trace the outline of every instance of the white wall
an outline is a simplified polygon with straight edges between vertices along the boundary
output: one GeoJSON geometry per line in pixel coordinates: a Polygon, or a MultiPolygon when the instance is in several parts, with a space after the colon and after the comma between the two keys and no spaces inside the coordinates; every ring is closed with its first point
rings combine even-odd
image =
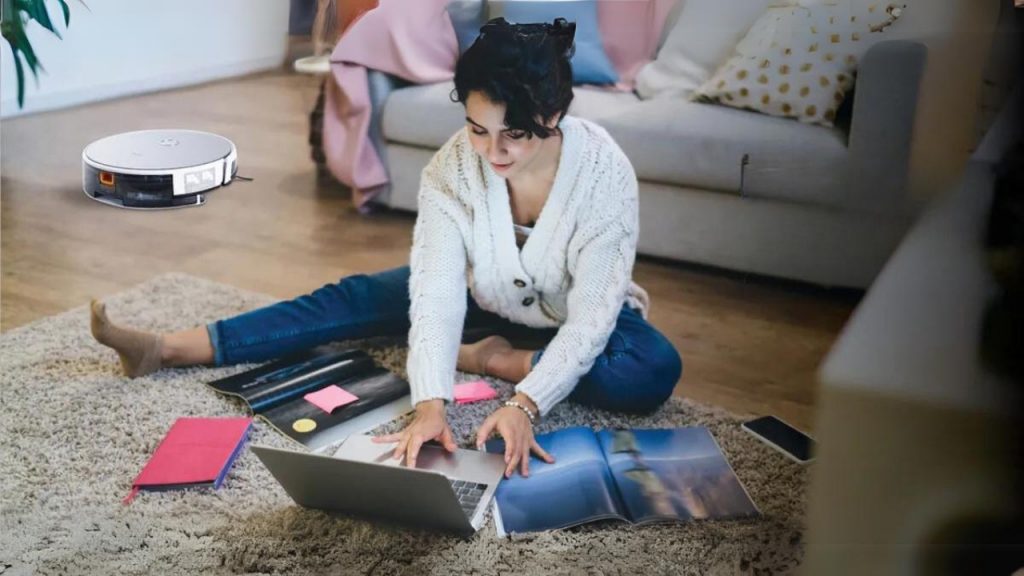
{"type": "Polygon", "coordinates": [[[60,5],[52,0],[47,2],[51,18],[63,37],[59,39],[33,21],[25,28],[44,70],[39,72],[38,84],[26,66],[25,107],[18,109],[16,73],[12,53],[6,41],[0,42],[0,118],[60,108],[98,100],[205,82],[282,66],[287,51],[289,0],[83,0],[68,0],[71,15],[69,28],[64,28],[60,5]]]}

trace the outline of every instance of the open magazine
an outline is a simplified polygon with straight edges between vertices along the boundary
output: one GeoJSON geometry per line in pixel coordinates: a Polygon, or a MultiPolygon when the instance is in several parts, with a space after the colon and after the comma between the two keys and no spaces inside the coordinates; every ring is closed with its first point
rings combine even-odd
{"type": "Polygon", "coordinates": [[[255,415],[265,420],[290,438],[313,450],[318,451],[355,433],[362,433],[399,416],[411,410],[408,382],[378,365],[369,355],[358,349],[333,350],[326,347],[320,347],[265,364],[254,369],[207,383],[216,391],[242,398],[255,415]],[[333,385],[355,396],[356,400],[328,411],[309,401],[304,397],[333,385]]]}
{"type": "MultiPolygon", "coordinates": [[[[530,477],[524,478],[518,473],[502,481],[496,492],[495,518],[499,535],[559,529],[604,519],[616,519],[638,524],[658,522],[681,522],[696,519],[728,519],[756,516],[760,514],[709,431],[702,426],[670,429],[604,430],[597,432],[585,427],[574,427],[536,436],[536,441],[556,459],[553,465],[534,457],[530,463],[530,477]]],[[[486,443],[489,452],[504,453],[504,442],[499,439],[486,443]]]]}

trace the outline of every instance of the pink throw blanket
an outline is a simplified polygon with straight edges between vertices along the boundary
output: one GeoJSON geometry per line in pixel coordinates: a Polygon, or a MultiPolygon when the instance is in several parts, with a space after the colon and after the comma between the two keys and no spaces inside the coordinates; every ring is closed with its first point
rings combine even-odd
{"type": "Polygon", "coordinates": [[[368,69],[379,70],[415,83],[435,83],[452,79],[458,55],[457,39],[446,9],[449,0],[381,0],[377,8],[365,13],[348,28],[339,40],[331,56],[333,82],[328,81],[326,89],[323,134],[323,144],[328,167],[336,178],[351,187],[356,207],[365,211],[368,203],[386,189],[388,182],[386,169],[372,145],[368,135],[371,114],[367,73],[368,69]]]}

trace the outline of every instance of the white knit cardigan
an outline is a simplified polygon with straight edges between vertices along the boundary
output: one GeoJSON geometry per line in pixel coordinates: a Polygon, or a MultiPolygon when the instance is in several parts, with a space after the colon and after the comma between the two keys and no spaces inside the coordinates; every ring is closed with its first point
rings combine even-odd
{"type": "Polygon", "coordinates": [[[544,414],[569,394],[605,347],[624,302],[647,316],[648,295],[631,280],[638,232],[637,181],[629,160],[602,127],[582,119],[565,115],[559,125],[563,133],[562,150],[553,186],[531,233],[520,251],[515,239],[509,194],[505,179],[473,151],[465,128],[456,133],[434,156],[422,173],[411,257],[409,353],[407,367],[413,403],[436,398],[452,401],[455,368],[467,306],[466,287],[480,307],[516,323],[537,328],[559,328],[538,363],[515,388],[530,397],[544,414]]]}

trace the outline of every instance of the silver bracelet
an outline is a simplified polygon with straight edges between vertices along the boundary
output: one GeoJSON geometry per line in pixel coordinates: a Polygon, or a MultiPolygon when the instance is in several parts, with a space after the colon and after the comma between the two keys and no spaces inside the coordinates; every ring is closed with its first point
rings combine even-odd
{"type": "Polygon", "coordinates": [[[532,426],[536,421],[536,416],[532,410],[523,404],[517,401],[513,400],[508,400],[504,402],[503,406],[510,407],[514,407],[519,409],[523,411],[527,416],[532,426]]]}

